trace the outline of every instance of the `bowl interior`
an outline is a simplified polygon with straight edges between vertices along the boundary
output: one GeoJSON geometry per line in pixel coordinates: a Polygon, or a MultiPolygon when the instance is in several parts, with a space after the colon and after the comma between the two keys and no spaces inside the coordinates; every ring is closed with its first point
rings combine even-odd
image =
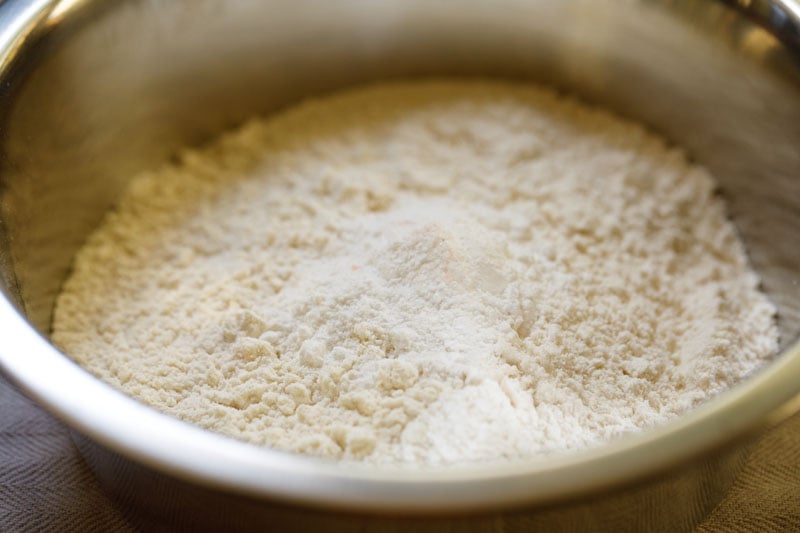
{"type": "Polygon", "coordinates": [[[54,8],[30,37],[36,46],[23,47],[14,59],[15,68],[5,71],[0,111],[2,216],[0,247],[3,286],[34,326],[47,335],[54,300],[75,252],[117,198],[127,179],[138,171],[159,164],[182,145],[199,143],[255,113],[263,114],[307,96],[353,84],[395,77],[436,76],[497,76],[545,82],[650,125],[713,170],[767,293],[779,307],[782,347],[794,341],[800,330],[800,286],[797,282],[800,224],[800,138],[797,69],[776,38],[715,2],[631,2],[622,6],[576,1],[430,3],[416,0],[377,2],[349,0],[325,6],[313,1],[273,0],[269,2],[119,2],[107,7],[88,2],[49,2],[54,8]]]}

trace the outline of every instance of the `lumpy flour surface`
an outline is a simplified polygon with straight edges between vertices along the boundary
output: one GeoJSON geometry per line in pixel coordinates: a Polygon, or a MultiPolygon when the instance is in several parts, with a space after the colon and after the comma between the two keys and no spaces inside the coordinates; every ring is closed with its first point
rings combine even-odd
{"type": "Polygon", "coordinates": [[[78,255],[56,307],[53,338],[57,345],[96,375],[157,409],[225,435],[284,450],[368,463],[434,465],[511,459],[594,446],[618,435],[667,421],[737,381],[774,353],[777,343],[773,306],[765,299],[708,174],[641,127],[538,88],[499,83],[419,82],[369,87],[306,103],[266,120],[256,120],[201,150],[184,152],[179,162],[140,176],[78,255]]]}

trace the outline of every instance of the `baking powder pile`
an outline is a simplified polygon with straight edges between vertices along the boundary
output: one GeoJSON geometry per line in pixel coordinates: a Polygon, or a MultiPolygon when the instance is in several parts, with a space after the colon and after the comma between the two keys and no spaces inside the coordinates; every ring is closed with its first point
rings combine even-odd
{"type": "Polygon", "coordinates": [[[367,463],[433,465],[502,460],[591,447],[618,435],[665,422],[742,378],[777,350],[775,310],[762,293],[708,173],[641,127],[539,88],[499,82],[402,82],[370,87],[309,102],[266,120],[256,120],[202,150],[184,152],[179,162],[136,178],[120,203],[80,252],[56,308],[53,341],[98,376],[157,409],[225,435],[288,451],[367,463]]]}

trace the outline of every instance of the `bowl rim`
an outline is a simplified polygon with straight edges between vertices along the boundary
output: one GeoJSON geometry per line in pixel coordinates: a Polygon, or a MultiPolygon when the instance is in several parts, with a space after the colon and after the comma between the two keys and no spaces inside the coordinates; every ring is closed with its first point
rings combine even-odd
{"type": "Polygon", "coordinates": [[[0,299],[0,323],[9,326],[0,346],[0,370],[40,405],[86,437],[120,455],[155,470],[199,485],[252,496],[332,507],[379,511],[432,512],[497,508],[525,504],[543,504],[605,490],[653,476],[707,454],[741,436],[784,419],[800,409],[800,343],[793,344],[757,374],[672,422],[621,438],[599,447],[567,454],[496,464],[406,469],[391,467],[382,469],[335,463],[255,446],[196,427],[163,414],[127,396],[99,380],[65,356],[32,328],[6,298],[0,299]]]}
{"type": "MultiPolygon", "coordinates": [[[[146,467],[203,486],[255,497],[366,511],[433,512],[498,508],[524,504],[546,504],[629,484],[693,461],[800,410],[800,341],[796,341],[755,374],[678,419],[652,429],[622,437],[600,447],[571,453],[503,463],[413,469],[394,467],[379,468],[329,462],[252,445],[204,430],[163,414],[127,396],[98,379],[65,356],[31,326],[5,295],[0,294],[0,371],[49,412],[95,442],[146,467]]],[[[82,0],[62,3],[58,0],[14,0],[3,3],[0,12],[0,76],[5,73],[27,36],[57,15],[65,16],[64,4],[85,4],[82,0]]],[[[789,10],[800,29],[800,6],[776,0],[770,3],[789,10]]]]}

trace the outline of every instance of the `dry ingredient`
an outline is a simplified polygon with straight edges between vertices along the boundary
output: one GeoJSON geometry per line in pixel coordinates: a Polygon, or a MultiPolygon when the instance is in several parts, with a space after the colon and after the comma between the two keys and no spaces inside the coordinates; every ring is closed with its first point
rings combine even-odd
{"type": "Polygon", "coordinates": [[[443,81],[377,85],[305,103],[271,118],[255,120],[204,149],[185,151],[178,162],[140,176],[81,251],[56,306],[53,339],[61,348],[99,377],[159,410],[229,436],[288,451],[370,463],[432,465],[504,460],[583,448],[669,420],[745,376],[777,350],[774,308],[765,298],[707,172],[639,126],[541,88],[502,83],[443,81]]]}

